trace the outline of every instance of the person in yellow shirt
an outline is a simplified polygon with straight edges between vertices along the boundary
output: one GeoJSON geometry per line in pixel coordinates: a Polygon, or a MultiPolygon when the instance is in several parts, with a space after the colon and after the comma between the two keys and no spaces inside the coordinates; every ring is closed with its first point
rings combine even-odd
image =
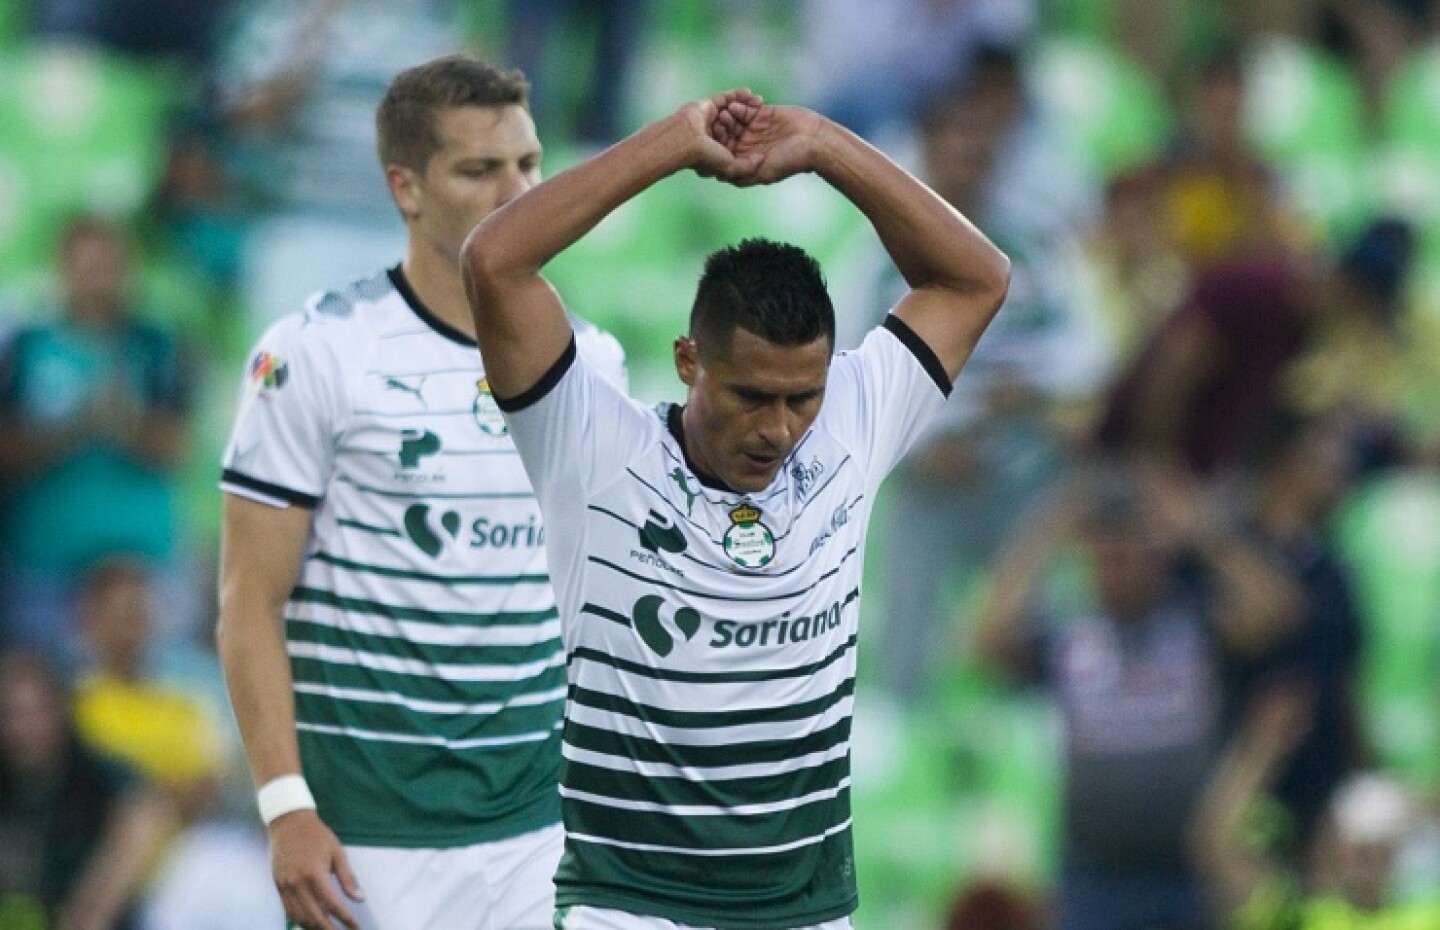
{"type": "Polygon", "coordinates": [[[76,682],[74,715],[80,739],[97,752],[120,760],[173,795],[185,810],[195,811],[211,798],[224,768],[225,744],[218,723],[199,700],[184,691],[151,680],[146,673],[146,651],[151,629],[151,582],[142,564],[121,555],[99,560],[86,575],[79,604],[81,627],[92,661],[76,682]]]}

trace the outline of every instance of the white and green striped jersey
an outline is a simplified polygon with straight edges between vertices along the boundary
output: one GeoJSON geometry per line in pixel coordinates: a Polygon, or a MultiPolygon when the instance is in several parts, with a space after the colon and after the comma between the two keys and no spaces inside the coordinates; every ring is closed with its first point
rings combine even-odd
{"type": "Polygon", "coordinates": [[[932,351],[893,316],[855,351],[833,359],[821,412],[768,489],[746,495],[702,483],[684,455],[679,407],[645,408],[605,381],[573,345],[536,387],[502,405],[548,521],[547,545],[564,629],[568,681],[561,789],[567,848],[556,879],[558,905],[588,905],[720,928],[773,928],[814,924],[850,913],[856,905],[849,795],[849,749],[865,530],[877,486],[942,404],[950,382],[932,351]]]}
{"type": "MultiPolygon", "coordinates": [[[[284,611],[303,768],[324,820],[347,844],[441,849],[506,838],[558,821],[559,725],[565,687],[560,628],[544,555],[545,532],[533,492],[487,384],[475,342],[426,311],[397,268],[312,299],[303,313],[279,321],[263,336],[253,354],[224,465],[223,490],[271,505],[313,508],[311,531],[298,580],[284,611]]],[[[580,348],[605,375],[623,384],[623,355],[614,339],[577,322],[580,348]]]]}

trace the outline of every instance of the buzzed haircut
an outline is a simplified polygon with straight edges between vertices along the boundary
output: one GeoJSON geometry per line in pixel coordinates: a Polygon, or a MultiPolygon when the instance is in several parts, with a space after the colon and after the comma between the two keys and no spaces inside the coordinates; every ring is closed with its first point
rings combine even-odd
{"type": "Polygon", "coordinates": [[[805,345],[823,337],[834,345],[835,321],[833,306],[818,262],[797,246],[755,238],[716,251],[707,258],[691,312],[689,330],[703,358],[727,354],[734,330],[739,327],[775,345],[790,347],[805,345]]]}
{"type": "Polygon", "coordinates": [[[399,165],[421,172],[441,145],[437,130],[437,114],[443,110],[464,107],[486,107],[527,106],[528,82],[520,70],[503,71],[472,57],[461,55],[449,55],[400,72],[389,85],[376,113],[378,152],[382,166],[399,165]]]}

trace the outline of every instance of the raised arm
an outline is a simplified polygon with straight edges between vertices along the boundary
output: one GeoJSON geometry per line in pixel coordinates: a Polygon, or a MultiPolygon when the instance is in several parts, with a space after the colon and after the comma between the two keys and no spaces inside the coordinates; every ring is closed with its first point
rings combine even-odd
{"type": "Polygon", "coordinates": [[[606,151],[541,183],[485,219],[471,233],[462,252],[462,272],[490,387],[503,400],[517,397],[535,385],[563,354],[572,337],[561,299],[539,272],[547,262],[582,237],[608,214],[661,179],[686,168],[731,180],[746,175],[759,159],[739,160],[715,137],[749,120],[759,108],[759,99],[747,91],[737,90],[685,105],[673,115],[651,123],[606,151]]]}
{"type": "Polygon", "coordinates": [[[753,174],[754,183],[772,183],[799,171],[814,171],[852,202],[867,217],[911,290],[893,310],[932,350],[953,380],[1006,296],[1010,262],[974,225],[932,190],[852,132],[804,108],[764,106],[730,144],[739,158],[761,156],[753,174]]]}

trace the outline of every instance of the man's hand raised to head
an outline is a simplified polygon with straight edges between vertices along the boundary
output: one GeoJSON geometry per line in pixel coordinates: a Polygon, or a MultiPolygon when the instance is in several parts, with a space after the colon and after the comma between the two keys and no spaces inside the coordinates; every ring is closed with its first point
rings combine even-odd
{"type": "Polygon", "coordinates": [[[693,102],[681,108],[678,114],[693,133],[694,151],[690,165],[697,174],[737,183],[751,176],[762,157],[760,153],[737,157],[735,146],[745,129],[762,108],[762,99],[747,89],[742,88],[724,92],[710,98],[693,102]]]}
{"type": "Polygon", "coordinates": [[[817,142],[826,124],[826,119],[814,111],[794,106],[760,106],[743,122],[738,120],[716,123],[727,132],[724,141],[738,162],[751,170],[745,175],[725,179],[739,186],[774,183],[798,173],[813,170],[816,166],[817,142]]]}

